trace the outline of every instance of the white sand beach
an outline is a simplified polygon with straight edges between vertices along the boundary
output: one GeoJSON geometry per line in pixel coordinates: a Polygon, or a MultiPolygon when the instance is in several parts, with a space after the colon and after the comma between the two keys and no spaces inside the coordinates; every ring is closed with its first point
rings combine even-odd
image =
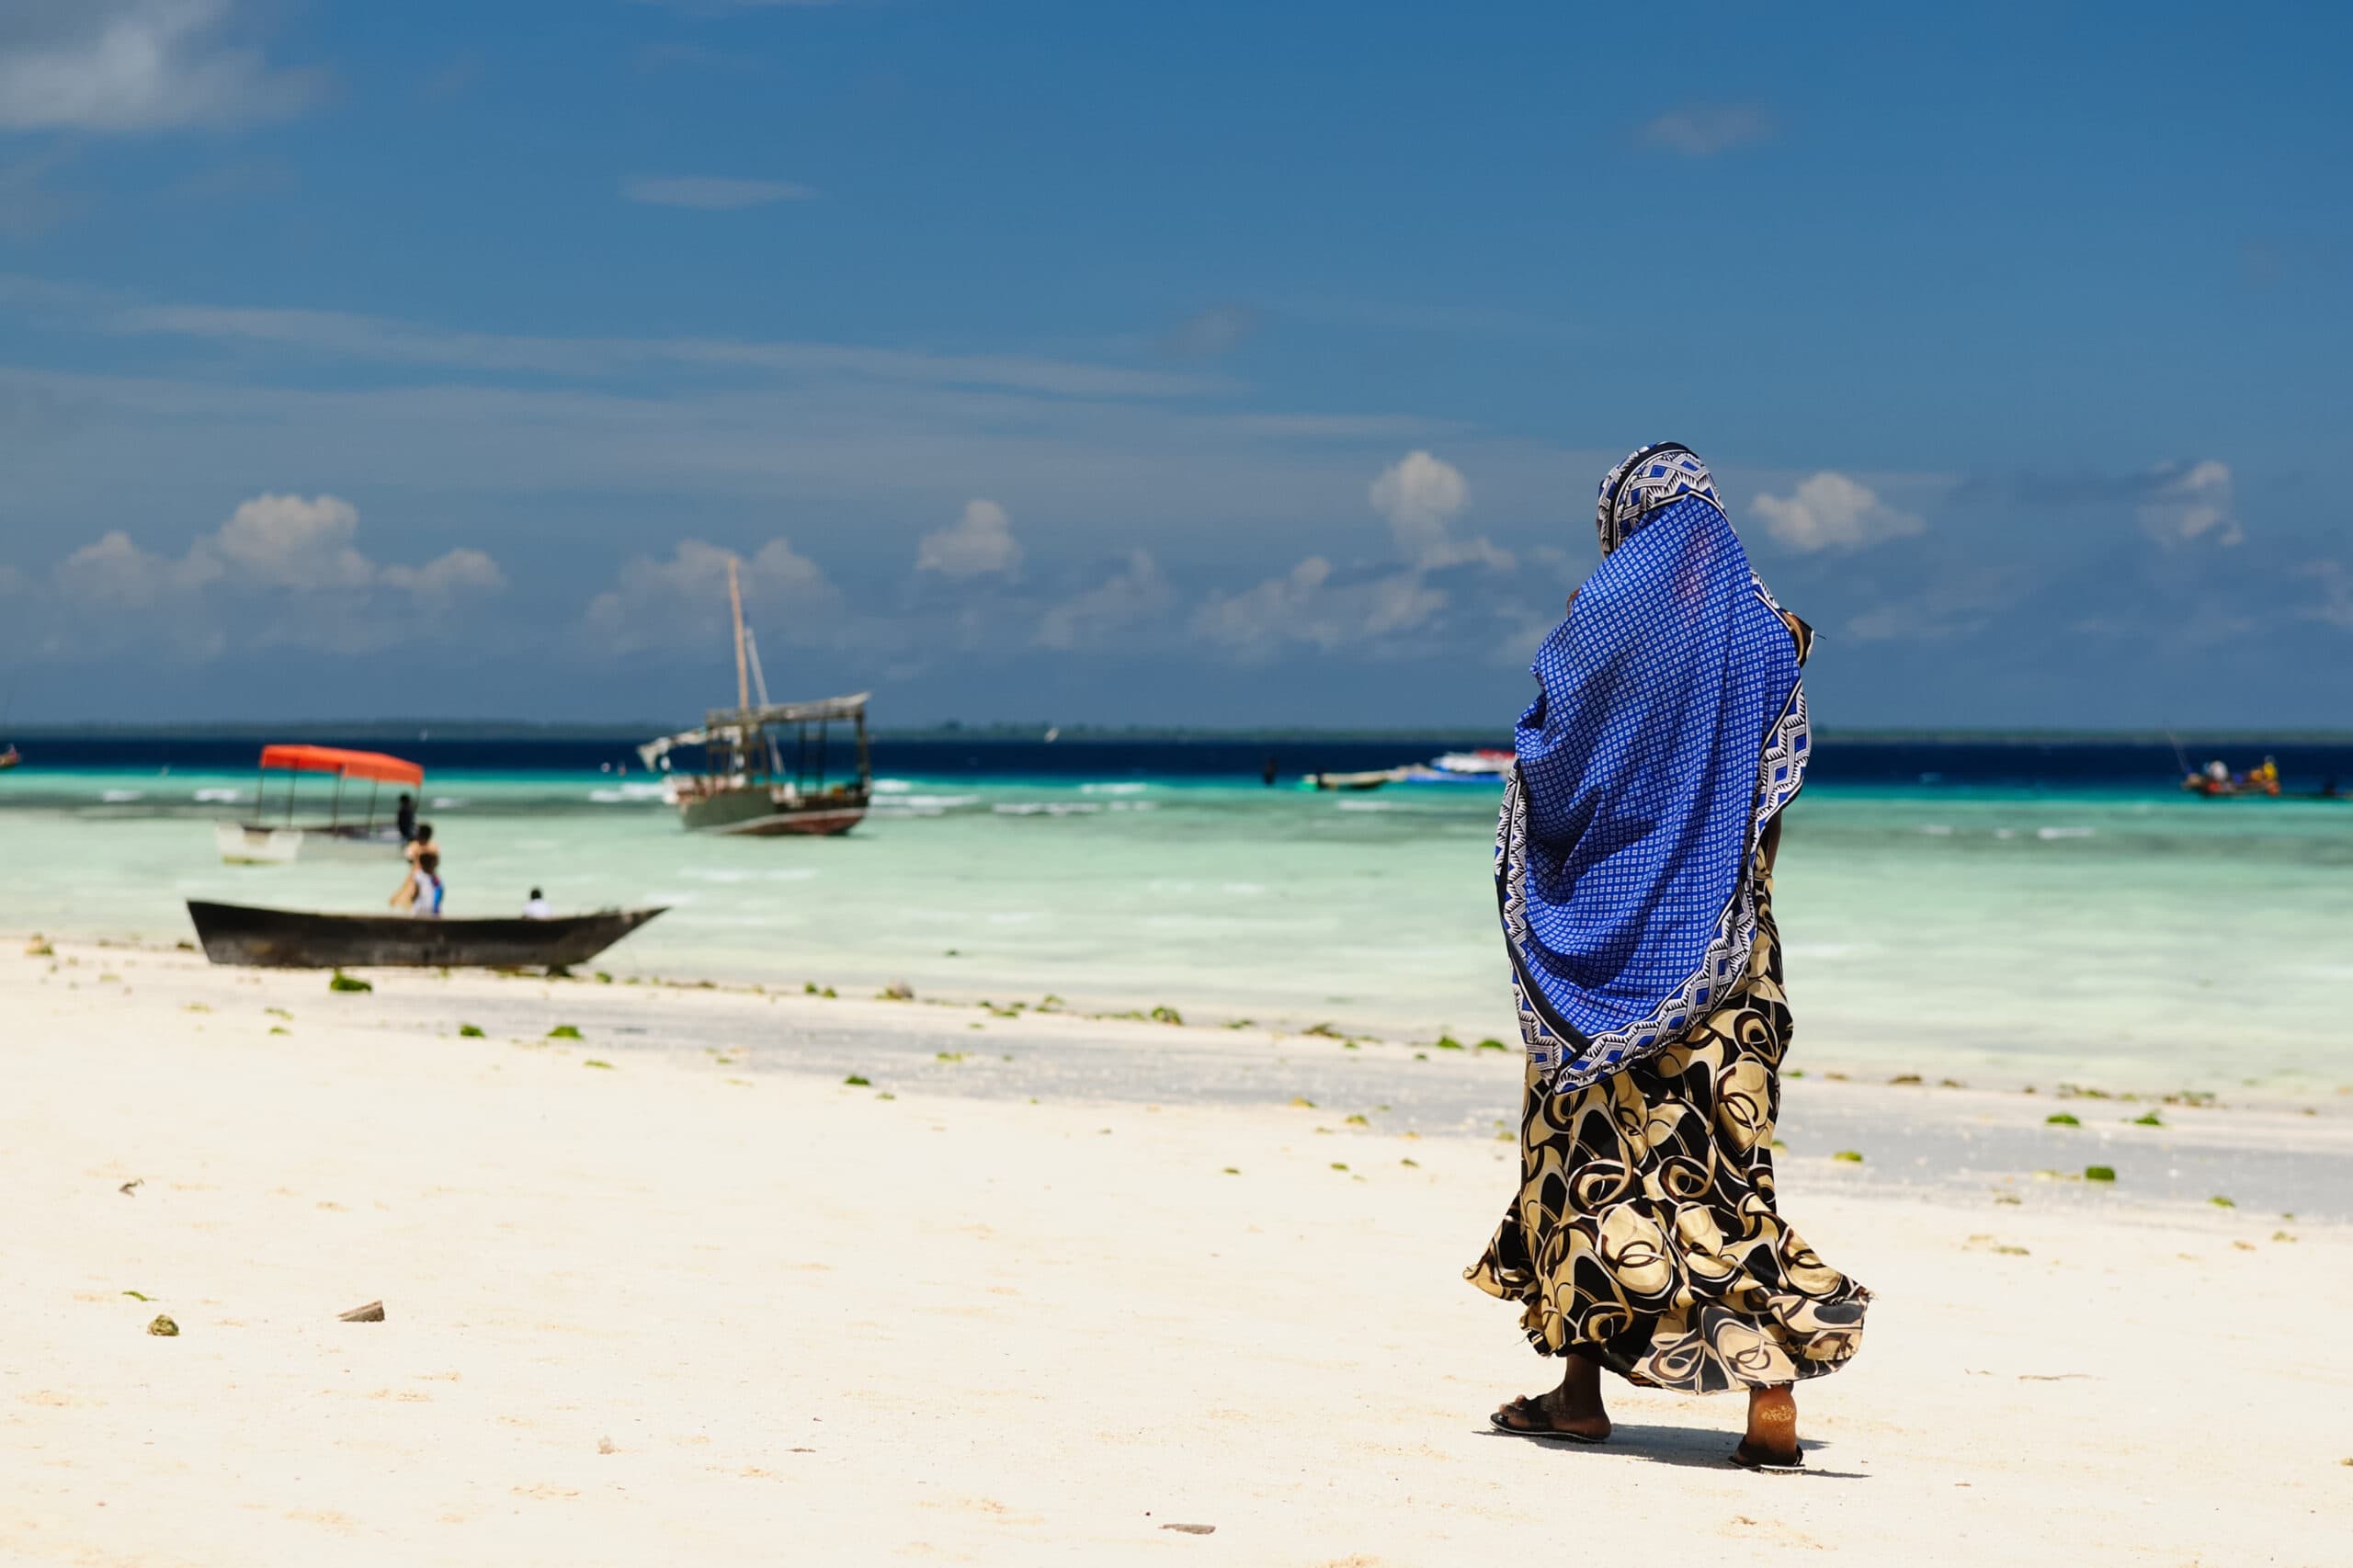
{"type": "MultiPolygon", "coordinates": [[[[2336,1223],[2037,1181],[1883,1187],[1802,1145],[1782,1165],[1783,1210],[1824,1255],[1878,1293],[1854,1367],[1802,1391],[1807,1469],[1762,1477],[1726,1465],[1741,1406],[1610,1387],[1618,1437],[1597,1450],[1491,1436],[1485,1413],[1548,1380],[1504,1307],[1461,1282],[1512,1189],[1514,1148],[1483,1127],[1403,1133],[1398,1102],[1287,1104],[1274,1087],[1155,1106],[1094,1093],[1074,1066],[1062,1093],[983,1092],[987,1074],[1039,1062],[1290,1060],[1290,1046],[1211,1030],[727,992],[377,973],[372,994],[331,994],[323,975],[212,971],[188,954],[64,944],[39,957],[0,949],[0,1560],[97,1564],[1125,1562],[1455,1564],[1538,1560],[2313,1565],[2346,1562],[2353,1517],[2353,1234],[2336,1223]],[[847,1085],[840,1053],[918,1030],[970,1040],[962,1062],[907,1054],[847,1085]],[[338,1312],[380,1299],[383,1322],[344,1323],[338,1312]]],[[[1790,1083],[1790,1119],[2033,1122],[2047,1108],[1806,1079],[1790,1083]]],[[[2348,1118],[2334,1107],[2238,1122],[2250,1141],[2293,1121],[2314,1169],[2345,1162],[2348,1118]]],[[[1473,1054],[1421,1063],[1389,1055],[1509,1116],[1510,1063],[1473,1054]]],[[[1311,1041],[1318,1084],[1356,1070],[1334,1042],[1311,1041]]],[[[1893,1142],[1870,1165],[1909,1165],[1893,1142]]]]}

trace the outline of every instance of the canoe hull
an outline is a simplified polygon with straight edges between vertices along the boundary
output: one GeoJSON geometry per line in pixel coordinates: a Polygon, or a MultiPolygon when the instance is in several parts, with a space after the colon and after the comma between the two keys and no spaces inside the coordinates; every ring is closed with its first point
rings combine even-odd
{"type": "Polygon", "coordinates": [[[541,968],[583,963],[665,911],[659,907],[551,918],[438,919],[394,915],[341,915],[193,901],[187,904],[205,955],[213,964],[282,968],[441,967],[541,968]]]}

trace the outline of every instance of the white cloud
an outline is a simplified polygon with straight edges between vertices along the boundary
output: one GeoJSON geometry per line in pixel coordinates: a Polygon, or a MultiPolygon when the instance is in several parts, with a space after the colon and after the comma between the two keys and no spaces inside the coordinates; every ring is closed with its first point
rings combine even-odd
{"type": "Polygon", "coordinates": [[[1427,451],[1415,449],[1374,479],[1367,494],[1373,507],[1389,520],[1400,556],[1411,566],[1427,570],[1473,561],[1505,570],[1514,564],[1512,555],[1493,546],[1484,538],[1460,543],[1449,537],[1451,520],[1467,507],[1471,496],[1467,482],[1458,469],[1427,451]]]}
{"type": "Polygon", "coordinates": [[[811,199],[818,194],[813,187],[793,182],[715,176],[642,177],[625,178],[620,190],[631,202],[705,210],[730,210],[766,205],[780,201],[811,199]]]}
{"type": "Polygon", "coordinates": [[[1240,594],[1212,594],[1191,617],[1193,635],[1247,663],[1268,659],[1286,643],[1303,643],[1328,651],[1346,645],[1378,645],[1383,638],[1428,627],[1449,604],[1447,593],[1427,581],[1431,572],[1473,563],[1497,570],[1511,570],[1516,559],[1483,538],[1461,541],[1452,537],[1451,525],[1470,503],[1470,484],[1457,468],[1425,450],[1414,450],[1381,472],[1369,485],[1368,501],[1388,520],[1400,562],[1397,566],[1341,574],[1324,556],[1310,556],[1280,576],[1267,578],[1240,594]]]}
{"type": "Polygon", "coordinates": [[[990,574],[1014,575],[1023,559],[1023,549],[1011,533],[1008,516],[1001,506],[983,498],[969,501],[959,521],[950,528],[927,534],[919,541],[917,571],[933,571],[958,581],[990,574]]]}
{"type": "Polygon", "coordinates": [[[54,568],[53,582],[63,600],[74,606],[106,609],[152,609],[193,596],[225,574],[219,559],[199,543],[185,557],[174,559],[144,551],[121,530],[110,530],[98,540],[72,552],[54,568]]]}
{"type": "Polygon", "coordinates": [[[2234,483],[2230,468],[2219,460],[2206,460],[2186,467],[2177,464],[2159,469],[2152,476],[2148,497],[2138,506],[2138,517],[2145,531],[2169,548],[2211,535],[2216,545],[2237,546],[2245,536],[2234,512],[2234,483]]]}
{"type": "Polygon", "coordinates": [[[1759,108],[1744,105],[1691,105],[1661,115],[1641,126],[1638,138],[1646,144],[1694,157],[1710,156],[1739,145],[1768,139],[1773,130],[1772,119],[1759,108]]]}
{"type": "Polygon", "coordinates": [[[506,585],[496,562],[478,549],[456,549],[421,565],[377,564],[355,547],[359,515],[349,503],[333,495],[263,494],[241,504],[223,525],[176,556],[145,551],[121,530],[111,530],[57,562],[48,582],[59,603],[69,610],[138,611],[138,616],[85,617],[80,639],[97,650],[154,637],[208,656],[235,642],[258,647],[282,644],[349,653],[398,642],[468,595],[494,593],[506,585]]]}
{"type": "Polygon", "coordinates": [[[1212,594],[1192,615],[1193,635],[1247,664],[1267,661],[1290,643],[1303,643],[1326,652],[1424,628],[1446,608],[1447,595],[1427,585],[1419,572],[1409,571],[1337,581],[1330,562],[1317,555],[1303,560],[1284,575],[1267,579],[1237,595],[1212,594]]]}
{"type": "Polygon", "coordinates": [[[2302,618],[2353,631],[2353,575],[2341,562],[2331,560],[2310,562],[2299,570],[2299,574],[2318,579],[2322,593],[2321,604],[2303,610],[2302,618]]]}
{"type": "Polygon", "coordinates": [[[1191,359],[1215,358],[1232,351],[1255,334],[1260,324],[1260,313],[1249,305],[1229,302],[1209,306],[1176,324],[1159,339],[1160,351],[1174,358],[1191,359]]]}
{"type": "Polygon", "coordinates": [[[653,364],[810,379],[856,379],[953,388],[990,387],[1064,396],[1172,397],[1231,392],[1233,383],[1216,376],[1008,355],[947,355],[853,345],[753,339],[557,337],[470,332],[347,312],[296,309],[142,303],[119,291],[0,273],[0,303],[41,312],[49,327],[77,319],[101,331],[123,336],[165,336],[265,347],[341,360],[587,377],[617,377],[653,364]]]}
{"type": "Polygon", "coordinates": [[[1794,550],[1809,552],[1828,549],[1852,551],[1895,538],[1922,533],[1927,525],[1920,517],[1885,505],[1871,489],[1841,473],[1824,470],[1801,482],[1788,498],[1759,494],[1753,503],[1774,540],[1794,550]]]}
{"type": "Polygon", "coordinates": [[[810,614],[830,618],[839,597],[820,566],[778,537],[747,558],[699,540],[681,540],[666,562],[639,556],[622,566],[615,587],[595,597],[586,608],[585,624],[602,653],[627,653],[651,647],[671,647],[705,637],[715,625],[723,634],[728,616],[727,573],[730,561],[739,561],[739,581],[748,620],[763,609],[787,612],[765,624],[773,642],[808,643],[818,640],[810,614]]]}
{"type": "Polygon", "coordinates": [[[311,498],[267,494],[241,504],[213,538],[210,548],[247,584],[305,590],[365,587],[377,578],[377,567],[352,546],[358,531],[358,511],[350,503],[325,494],[311,498]]]}
{"type": "Polygon", "coordinates": [[[1172,596],[1169,585],[1151,554],[1140,548],[1130,552],[1123,567],[1100,584],[1049,609],[1042,615],[1033,641],[1041,647],[1067,650],[1086,646],[1132,631],[1137,624],[1165,610],[1172,596]]]}
{"type": "Polygon", "coordinates": [[[0,130],[148,131],[181,126],[232,124],[286,118],[311,107],[325,89],[322,72],[275,68],[256,47],[236,40],[234,7],[229,0],[11,0],[0,12],[0,130]]]}
{"type": "Polygon", "coordinates": [[[438,607],[449,605],[467,593],[490,593],[505,587],[504,574],[494,559],[482,550],[460,548],[450,551],[420,567],[386,565],[378,574],[382,584],[409,594],[421,602],[438,607]]]}

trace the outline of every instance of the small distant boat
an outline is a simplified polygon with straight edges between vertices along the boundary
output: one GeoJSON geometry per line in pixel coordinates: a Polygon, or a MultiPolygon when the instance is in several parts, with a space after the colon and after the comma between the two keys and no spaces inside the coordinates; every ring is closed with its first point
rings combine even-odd
{"type": "Polygon", "coordinates": [[[731,560],[728,574],[740,700],[734,710],[710,710],[701,727],[655,740],[637,748],[646,767],[670,774],[665,793],[688,830],[747,836],[835,835],[847,833],[864,819],[871,801],[872,779],[865,711],[871,694],[864,693],[795,703],[771,703],[754,638],[744,622],[736,564],[731,560]],[[828,742],[835,723],[852,725],[855,749],[855,780],[827,782],[828,742]],[[704,761],[699,774],[671,772],[674,749],[700,749],[704,761]],[[789,761],[782,732],[791,733],[789,761]]]}
{"type": "Polygon", "coordinates": [[[1428,766],[1431,770],[1454,778],[1501,778],[1509,771],[1516,758],[1516,753],[1510,749],[1479,748],[1472,751],[1446,753],[1432,760],[1428,766]]]}
{"type": "Polygon", "coordinates": [[[661,906],[546,918],[426,918],[398,915],[334,915],[189,900],[188,910],[209,962],[222,965],[310,969],[381,967],[554,968],[585,962],[665,911],[661,906]]]}
{"type": "Polygon", "coordinates": [[[2180,784],[2183,790],[2205,799],[2278,798],[2282,795],[2279,768],[2273,758],[2267,756],[2259,766],[2235,776],[2221,760],[2212,761],[2203,769],[2187,774],[2180,784]]]}
{"type": "Polygon", "coordinates": [[[1320,790],[1368,790],[1380,788],[1386,784],[1404,780],[1409,769],[1400,768],[1357,772],[1316,772],[1306,775],[1303,781],[1308,787],[1320,790]]]}
{"type": "Polygon", "coordinates": [[[1511,767],[1516,755],[1509,750],[1483,749],[1443,754],[1425,765],[1410,765],[1386,769],[1349,773],[1310,773],[1303,781],[1308,788],[1334,790],[1358,790],[1376,789],[1390,783],[1433,784],[1486,783],[1500,778],[1511,767]]]}
{"type": "Polygon", "coordinates": [[[22,758],[18,749],[12,744],[4,751],[0,751],[0,772],[17,767],[20,765],[22,758]]]}
{"type": "Polygon", "coordinates": [[[306,744],[270,744],[263,747],[258,767],[255,818],[215,823],[216,844],[223,860],[232,864],[286,864],[324,853],[333,858],[381,858],[399,851],[404,842],[396,820],[377,822],[380,788],[387,783],[414,790],[421,787],[424,772],[420,765],[384,754],[306,744]],[[335,781],[324,821],[296,821],[297,780],[304,773],[331,775],[335,781]],[[273,771],[285,774],[285,817],[280,823],[265,822],[270,777],[273,771]],[[345,784],[349,779],[366,780],[370,788],[358,822],[345,816],[345,784]]]}

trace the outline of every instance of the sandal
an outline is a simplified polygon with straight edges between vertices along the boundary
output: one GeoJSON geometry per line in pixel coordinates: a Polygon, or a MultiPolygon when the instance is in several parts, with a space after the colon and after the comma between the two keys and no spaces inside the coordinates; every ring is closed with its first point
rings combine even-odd
{"type": "Polygon", "coordinates": [[[1535,1425],[1539,1411],[1536,1400],[1520,1395],[1492,1415],[1489,1420],[1495,1430],[1509,1435],[1539,1439],[1559,1438],[1589,1445],[1598,1444],[1607,1440],[1607,1434],[1597,1435],[1549,1426],[1535,1425]],[[1516,1414],[1530,1424],[1524,1426],[1512,1425],[1506,1420],[1506,1414],[1516,1414]]]}
{"type": "Polygon", "coordinates": [[[1753,1471],[1800,1470],[1803,1465],[1802,1450],[1798,1450],[1786,1458],[1752,1449],[1745,1437],[1728,1458],[1730,1462],[1753,1471]]]}

